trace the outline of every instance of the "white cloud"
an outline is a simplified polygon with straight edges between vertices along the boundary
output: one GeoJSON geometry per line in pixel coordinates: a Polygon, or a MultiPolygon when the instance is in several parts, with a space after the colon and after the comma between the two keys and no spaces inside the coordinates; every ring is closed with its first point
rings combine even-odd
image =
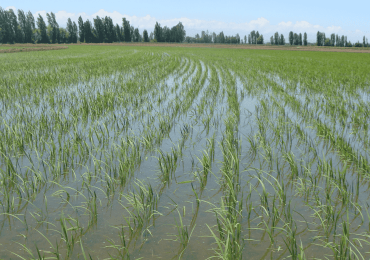
{"type": "Polygon", "coordinates": [[[4,9],[8,11],[10,11],[8,10],[13,9],[14,12],[18,11],[17,10],[17,8],[13,6],[9,6],[4,9]]]}

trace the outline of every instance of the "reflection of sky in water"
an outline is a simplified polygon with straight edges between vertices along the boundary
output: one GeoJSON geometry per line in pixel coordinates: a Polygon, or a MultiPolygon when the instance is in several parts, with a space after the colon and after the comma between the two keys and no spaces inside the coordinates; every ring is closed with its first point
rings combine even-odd
{"type": "MultiPolygon", "coordinates": [[[[26,149],[27,156],[19,160],[14,157],[9,158],[20,177],[39,172],[48,182],[56,171],[65,170],[64,176],[53,185],[39,186],[41,190],[32,201],[22,201],[22,206],[44,209],[46,195],[49,210],[47,215],[40,210],[36,217],[27,219],[31,227],[40,221],[39,231],[46,233],[47,223],[57,221],[62,210],[65,216],[77,217],[85,228],[89,220],[89,212],[80,206],[86,206],[91,194],[96,193],[98,198],[98,221],[96,226],[92,226],[83,237],[84,249],[97,257],[107,257],[109,240],[119,243],[119,229],[113,229],[125,223],[123,216],[129,216],[124,207],[128,204],[121,195],[134,190],[133,180],[142,180],[152,185],[156,193],[163,187],[157,210],[162,214],[149,229],[152,234],[141,249],[132,252],[132,258],[173,257],[179,242],[174,242],[176,230],[174,223],[179,220],[178,211],[182,214],[185,225],[190,225],[194,215],[196,227],[183,259],[204,259],[213,255],[212,249],[214,240],[206,235],[210,234],[207,224],[211,227],[217,224],[211,209],[218,205],[223,193],[220,189],[222,164],[224,157],[220,147],[225,138],[225,122],[233,112],[228,102],[228,89],[231,94],[236,92],[241,119],[235,121],[236,136],[241,147],[240,160],[240,185],[245,192],[252,188],[251,200],[257,208],[262,190],[258,178],[263,179],[270,198],[278,195],[274,186],[268,183],[280,178],[277,173],[290,174],[291,166],[282,159],[291,154],[300,178],[305,174],[315,175],[322,162],[330,162],[334,171],[341,171],[343,160],[334,149],[317,136],[317,132],[310,122],[304,121],[285,100],[283,96],[274,96],[270,89],[250,92],[244,84],[250,79],[242,78],[231,70],[227,72],[218,66],[189,58],[183,58],[180,69],[158,81],[152,74],[152,90],[145,92],[141,98],[128,93],[131,101],[136,98],[140,105],[134,109],[131,104],[117,104],[112,110],[101,113],[93,119],[90,114],[84,122],[79,115],[75,125],[76,132],[72,127],[60,138],[57,131],[50,133],[49,146],[43,154],[36,154],[35,150],[26,149]],[[138,145],[141,159],[140,167],[135,167],[124,188],[117,187],[111,200],[107,199],[109,178],[114,178],[113,169],[118,169],[121,140],[124,144],[130,140],[138,145]],[[180,149],[183,155],[178,158],[177,167],[168,185],[164,187],[159,178],[161,174],[158,165],[159,150],[168,157],[175,149],[180,149]],[[215,155],[204,191],[200,192],[200,178],[203,168],[201,162],[203,151],[209,150],[208,141],[213,135],[215,142],[215,155]],[[52,143],[55,144],[55,159],[67,149],[73,151],[76,138],[77,132],[86,145],[77,147],[79,155],[70,156],[68,165],[57,164],[56,168],[51,167],[52,143]],[[152,133],[161,134],[161,124],[167,126],[169,130],[163,138],[153,145],[151,150],[145,148],[145,139],[152,133]],[[183,112],[181,107],[175,115],[176,104],[186,104],[188,92],[195,91],[189,108],[183,112]],[[286,124],[281,129],[286,148],[277,140],[278,118],[282,118],[286,124]],[[304,142],[297,139],[297,124],[308,139],[304,142]],[[198,210],[193,188],[199,192],[201,202],[198,210]],[[257,151],[253,161],[251,154],[251,142],[255,143],[257,151]],[[84,147],[90,150],[87,158],[83,158],[84,147]],[[212,73],[216,73],[217,83],[211,80],[212,73]],[[268,160],[268,152],[273,153],[273,162],[268,160]],[[89,180],[89,173],[98,176],[89,180]],[[97,168],[98,164],[102,165],[102,173],[97,168]],[[129,126],[125,129],[124,122],[130,122],[129,126]],[[267,129],[265,133],[260,132],[263,126],[267,129]],[[202,102],[209,102],[205,105],[202,110],[202,102]],[[199,79],[195,78],[200,69],[199,79]],[[98,141],[104,138],[104,144],[98,141]],[[159,96],[164,101],[158,102],[159,96]],[[282,108],[277,110],[277,103],[282,108]],[[307,167],[307,174],[303,166],[307,167]]],[[[26,122],[36,122],[44,115],[50,123],[58,115],[65,124],[73,120],[72,111],[80,107],[82,99],[86,98],[88,103],[110,93],[116,93],[126,84],[150,84],[140,76],[140,71],[131,71],[124,74],[118,72],[108,77],[92,79],[88,82],[56,88],[40,97],[38,103],[32,99],[16,100],[0,112],[1,120],[11,127],[21,121],[13,115],[24,115],[24,122],[19,126],[27,128],[26,122]],[[50,95],[54,96],[55,104],[66,102],[60,111],[50,103],[50,95]]],[[[321,98],[316,95],[302,92],[299,85],[294,91],[286,86],[283,80],[275,75],[265,75],[284,90],[286,94],[306,108],[312,114],[322,111],[318,117],[332,132],[342,134],[340,123],[333,121],[333,115],[323,113],[324,109],[314,103],[321,98]]],[[[254,229],[247,237],[244,253],[253,259],[262,256],[270,245],[262,230],[254,229]]],[[[296,212],[294,216],[304,215],[308,222],[314,222],[313,217],[297,194],[298,181],[285,191],[296,212]]],[[[0,243],[7,246],[9,237],[16,240],[15,233],[27,232],[23,225],[4,221],[0,243]]],[[[351,143],[353,149],[367,157],[366,151],[361,149],[363,141],[351,139],[351,129],[344,129],[343,138],[351,143]]],[[[350,188],[356,185],[358,172],[352,168],[344,178],[350,188]]],[[[253,211],[250,224],[245,218],[242,223],[245,227],[259,224],[262,218],[253,211]]],[[[360,100],[350,100],[354,104],[368,105],[368,94],[359,91],[360,100]]],[[[325,200],[325,182],[320,179],[317,188],[320,200],[325,200]]],[[[359,191],[359,203],[367,201],[367,187],[361,184],[359,191]]],[[[311,243],[312,233],[305,231],[299,237],[304,244],[311,243]]],[[[35,231],[28,239],[40,244],[46,243],[35,231]]],[[[49,231],[47,238],[51,241],[61,238],[58,233],[49,231]]],[[[313,256],[320,256],[328,250],[315,248],[314,252],[308,252],[313,256]]],[[[133,148],[128,145],[124,153],[129,159],[133,148]]],[[[5,173],[8,167],[4,162],[1,168],[5,173]]],[[[283,247],[283,241],[278,239],[277,244],[283,247]]],[[[4,123],[0,128],[3,132],[6,128],[4,123]]],[[[74,258],[80,249],[74,249],[74,258]]],[[[172,55],[162,55],[163,60],[172,55]]],[[[323,99],[324,104],[330,101],[323,99]]],[[[59,226],[51,228],[59,230],[59,226]]]]}

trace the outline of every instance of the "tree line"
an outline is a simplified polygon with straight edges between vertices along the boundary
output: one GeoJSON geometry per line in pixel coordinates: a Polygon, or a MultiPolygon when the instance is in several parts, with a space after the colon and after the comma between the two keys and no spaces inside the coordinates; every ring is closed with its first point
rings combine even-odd
{"type": "Polygon", "coordinates": [[[316,45],[319,46],[327,46],[346,47],[370,47],[370,43],[369,45],[368,40],[364,35],[363,37],[363,41],[361,44],[359,41],[356,43],[351,43],[351,41],[347,41],[347,36],[343,35],[341,36],[337,34],[331,34],[329,39],[326,37],[324,32],[322,32],[318,31],[316,37],[316,45]]]}
{"type": "MultiPolygon", "coordinates": [[[[110,16],[101,17],[97,16],[90,21],[87,19],[85,22],[80,15],[78,19],[77,23],[68,18],[66,28],[59,27],[54,12],[46,13],[46,21],[40,14],[35,18],[30,11],[26,13],[22,10],[18,10],[17,14],[11,9],[5,10],[0,7],[0,43],[75,43],[79,42],[94,43],[131,42],[164,42],[211,43],[234,44],[265,44],[264,36],[257,31],[253,30],[242,38],[238,34],[229,36],[225,35],[223,31],[217,34],[204,31],[194,37],[186,36],[185,28],[181,22],[171,28],[164,26],[162,27],[157,21],[152,32],[149,34],[147,30],[143,30],[141,35],[139,28],[134,28],[126,18],[122,18],[122,25],[116,24],[115,26],[110,16]]],[[[347,36],[331,34],[328,39],[323,32],[318,31],[316,37],[316,46],[356,47],[370,47],[367,38],[363,37],[363,43],[358,42],[353,44],[347,40],[347,36]]],[[[295,33],[290,30],[288,40],[290,45],[308,45],[307,38],[307,33],[295,33]]],[[[285,45],[287,44],[283,34],[276,33],[270,37],[270,45],[285,45]]]]}
{"type": "Polygon", "coordinates": [[[157,21],[153,32],[149,34],[145,29],[141,35],[139,28],[134,28],[126,18],[122,18],[122,25],[114,24],[110,16],[102,17],[98,16],[91,21],[88,20],[84,21],[81,16],[78,19],[77,24],[68,17],[66,28],[60,27],[53,12],[46,14],[46,20],[40,14],[35,18],[31,12],[26,13],[22,10],[18,10],[17,14],[11,9],[5,10],[0,7],[0,43],[77,43],[78,41],[88,43],[136,42],[147,42],[151,41],[164,42],[182,42],[185,40],[186,32],[181,22],[171,28],[164,26],[163,29],[157,21]]]}

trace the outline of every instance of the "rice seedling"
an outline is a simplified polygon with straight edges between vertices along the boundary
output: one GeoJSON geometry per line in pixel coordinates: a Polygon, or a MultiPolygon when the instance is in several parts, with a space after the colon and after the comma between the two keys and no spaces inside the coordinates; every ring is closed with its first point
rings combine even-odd
{"type": "Polygon", "coordinates": [[[230,259],[368,259],[370,226],[369,208],[370,146],[368,119],[370,114],[369,61],[367,54],[301,52],[250,50],[109,46],[72,46],[56,52],[3,53],[0,58],[0,250],[4,259],[47,259],[145,259],[162,258],[205,259],[209,258],[230,259]]]}

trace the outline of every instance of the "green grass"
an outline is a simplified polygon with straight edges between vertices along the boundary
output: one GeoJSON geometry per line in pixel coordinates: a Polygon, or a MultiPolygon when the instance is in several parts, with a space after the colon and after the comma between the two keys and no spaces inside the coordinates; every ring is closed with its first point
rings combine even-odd
{"type": "Polygon", "coordinates": [[[102,46],[71,46],[67,49],[47,52],[12,53],[0,56],[0,248],[3,258],[40,259],[152,259],[157,258],[208,259],[368,259],[370,238],[369,189],[370,172],[369,153],[370,144],[368,120],[370,112],[370,54],[227,49],[102,46]]]}

